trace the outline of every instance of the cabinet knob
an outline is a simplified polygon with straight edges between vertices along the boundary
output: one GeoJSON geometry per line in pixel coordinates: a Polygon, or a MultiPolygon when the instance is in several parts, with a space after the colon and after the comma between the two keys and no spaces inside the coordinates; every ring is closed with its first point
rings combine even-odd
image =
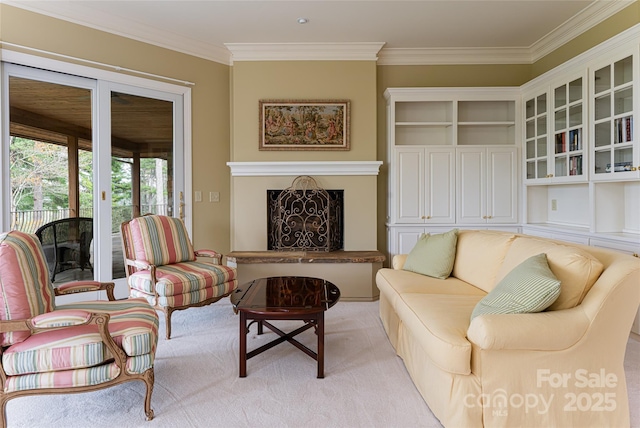
{"type": "Polygon", "coordinates": [[[427,216],[426,219],[431,219],[431,216],[427,216]]]}
{"type": "Polygon", "coordinates": [[[421,219],[426,219],[426,216],[422,216],[421,219]]]}
{"type": "Polygon", "coordinates": [[[483,219],[487,219],[487,218],[486,214],[484,217],[483,215],[483,219]]]}
{"type": "Polygon", "coordinates": [[[636,253],[633,253],[633,256],[639,258],[640,258],[640,254],[636,253]]]}
{"type": "Polygon", "coordinates": [[[488,220],[489,219],[493,218],[493,216],[487,216],[488,220]]]}

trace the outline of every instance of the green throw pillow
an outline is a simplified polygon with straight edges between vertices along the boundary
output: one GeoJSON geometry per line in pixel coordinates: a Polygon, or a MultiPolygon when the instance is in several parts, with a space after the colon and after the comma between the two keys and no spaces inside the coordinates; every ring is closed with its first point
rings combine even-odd
{"type": "Polygon", "coordinates": [[[418,241],[407,257],[403,269],[409,271],[441,279],[445,279],[449,277],[453,268],[456,252],[458,229],[454,229],[446,233],[433,235],[423,233],[418,241]]]}
{"type": "Polygon", "coordinates": [[[508,314],[541,312],[552,304],[560,294],[560,287],[561,281],[557,279],[548,266],[547,255],[543,253],[531,257],[517,266],[502,279],[475,307],[471,316],[471,320],[480,315],[487,314],[508,314]]]}

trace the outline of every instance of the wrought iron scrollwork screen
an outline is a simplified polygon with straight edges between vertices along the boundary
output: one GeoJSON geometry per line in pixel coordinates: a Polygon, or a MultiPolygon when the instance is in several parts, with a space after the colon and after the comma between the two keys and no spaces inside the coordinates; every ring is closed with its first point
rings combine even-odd
{"type": "Polygon", "coordinates": [[[270,250],[282,250],[333,251],[342,249],[343,241],[342,234],[343,212],[343,190],[327,190],[320,188],[312,177],[306,176],[300,176],[295,179],[289,188],[282,190],[268,190],[268,245],[270,250]]]}

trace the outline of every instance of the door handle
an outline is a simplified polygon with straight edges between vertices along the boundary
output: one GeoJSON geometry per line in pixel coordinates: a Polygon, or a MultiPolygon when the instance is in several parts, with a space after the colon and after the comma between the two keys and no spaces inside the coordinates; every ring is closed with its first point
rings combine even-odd
{"type": "Polygon", "coordinates": [[[179,218],[182,220],[184,220],[184,208],[185,204],[184,201],[184,195],[182,191],[180,191],[179,194],[179,200],[180,198],[179,205],[179,218]]]}

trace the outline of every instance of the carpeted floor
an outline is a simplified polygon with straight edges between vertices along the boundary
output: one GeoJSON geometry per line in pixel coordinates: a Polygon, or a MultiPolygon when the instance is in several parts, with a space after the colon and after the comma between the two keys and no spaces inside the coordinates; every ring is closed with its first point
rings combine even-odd
{"type": "MultiPolygon", "coordinates": [[[[238,378],[238,318],[226,299],[211,306],[173,313],[172,340],[164,340],[164,326],[161,320],[161,334],[156,361],[156,380],[152,403],[155,413],[154,421],[145,422],[143,411],[144,386],[140,381],[90,393],[17,398],[9,402],[7,406],[8,427],[181,427],[436,427],[441,426],[414,387],[400,359],[395,354],[385,335],[378,317],[378,303],[340,302],[326,314],[325,361],[325,379],[316,379],[316,362],[289,344],[282,344],[248,361],[246,378],[238,378]]],[[[635,337],[629,340],[625,364],[631,404],[631,426],[640,426],[640,341],[635,337]]],[[[257,338],[254,325],[248,339],[248,345],[251,350],[276,336],[272,333],[257,338]]],[[[315,350],[315,337],[310,330],[300,336],[305,344],[315,350]]]]}

